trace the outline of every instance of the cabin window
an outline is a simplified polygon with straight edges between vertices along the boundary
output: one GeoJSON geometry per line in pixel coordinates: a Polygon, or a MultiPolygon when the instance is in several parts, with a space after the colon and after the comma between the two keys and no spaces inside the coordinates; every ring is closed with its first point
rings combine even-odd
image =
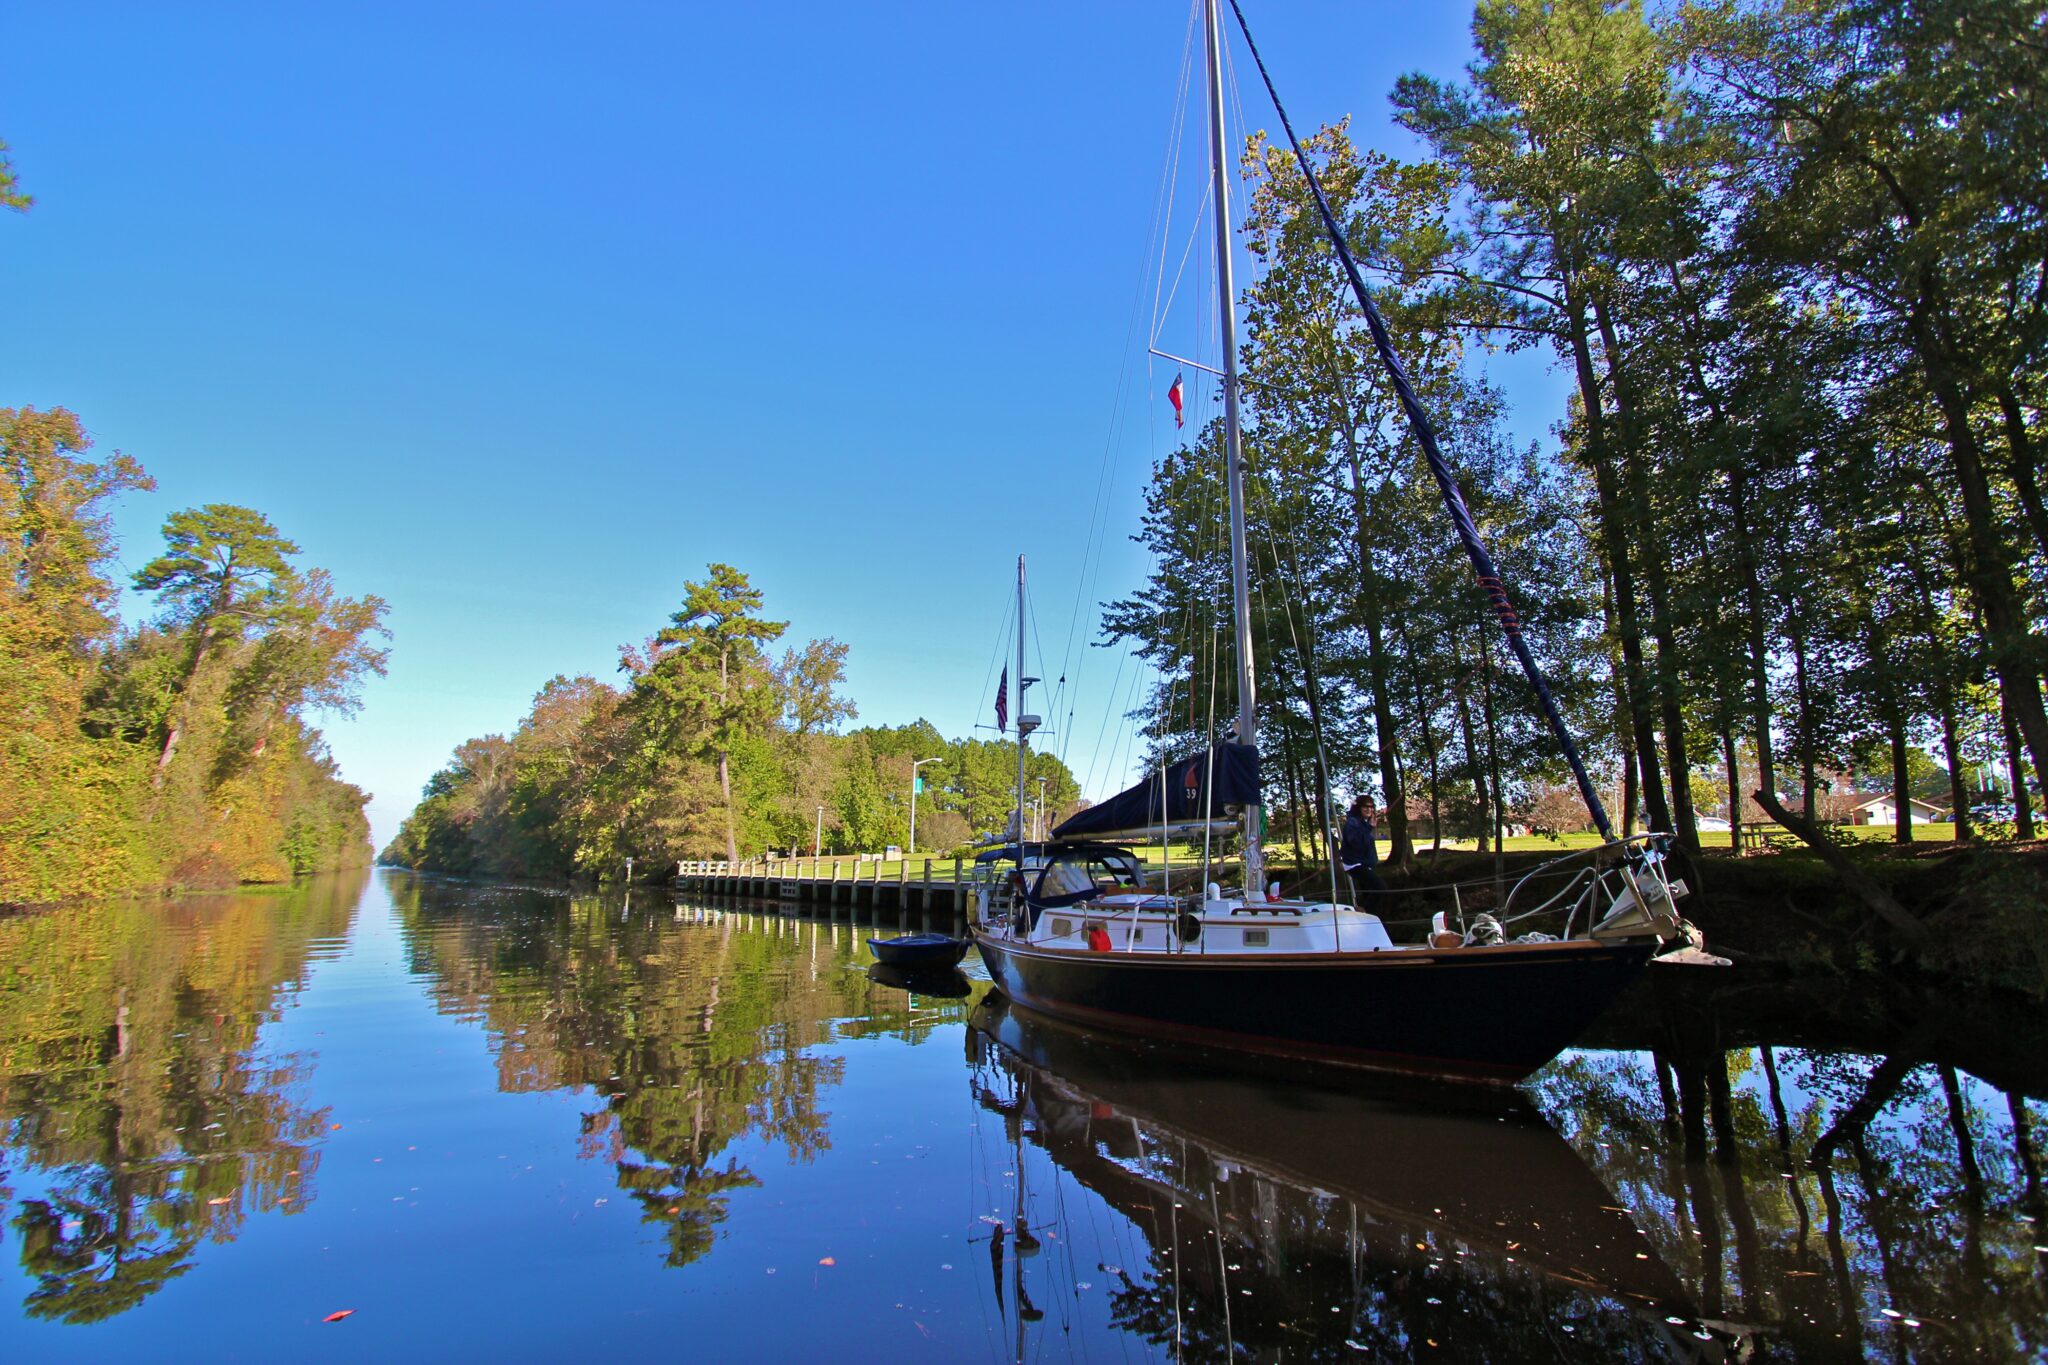
{"type": "Polygon", "coordinates": [[[1070,935],[1073,931],[1072,920],[1054,918],[1051,924],[1052,933],[1054,937],[1070,935]]]}
{"type": "Polygon", "coordinates": [[[1137,927],[1132,930],[1130,937],[1130,942],[1137,943],[1144,941],[1144,931],[1142,927],[1137,927]]]}
{"type": "Polygon", "coordinates": [[[1265,929],[1246,929],[1243,934],[1244,947],[1261,947],[1268,946],[1269,940],[1269,931],[1265,929]]]}

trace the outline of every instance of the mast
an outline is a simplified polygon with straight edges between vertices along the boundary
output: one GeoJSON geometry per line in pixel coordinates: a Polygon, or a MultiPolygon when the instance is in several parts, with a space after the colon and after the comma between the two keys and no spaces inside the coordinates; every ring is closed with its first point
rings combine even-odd
{"type": "Polygon", "coordinates": [[[1029,681],[1025,676],[1026,600],[1026,576],[1025,557],[1020,553],[1017,564],[1017,636],[1016,675],[1018,679],[1017,710],[1017,731],[1016,835],[1019,867],[1023,867],[1023,848],[1026,840],[1025,817],[1025,796],[1027,761],[1026,739],[1030,730],[1025,713],[1025,696],[1029,681]]]}
{"type": "MultiPolygon", "coordinates": [[[[1221,30],[1216,0],[1204,0],[1204,17],[1222,357],[1223,366],[1224,420],[1238,691],[1237,742],[1256,746],[1256,690],[1251,630],[1243,468],[1240,432],[1238,363],[1234,305],[1228,163],[1221,72],[1221,30]]],[[[1249,900],[1263,891],[1262,808],[1255,801],[1244,808],[1244,895],[1249,900]]]]}

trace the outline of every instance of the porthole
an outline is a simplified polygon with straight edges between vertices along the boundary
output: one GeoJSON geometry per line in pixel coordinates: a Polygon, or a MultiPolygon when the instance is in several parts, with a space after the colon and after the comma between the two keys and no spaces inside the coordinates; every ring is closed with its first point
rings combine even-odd
{"type": "Polygon", "coordinates": [[[1070,935],[1073,931],[1073,925],[1071,920],[1055,918],[1052,922],[1051,927],[1052,935],[1056,937],[1070,935]]]}
{"type": "Polygon", "coordinates": [[[1246,929],[1243,934],[1244,947],[1261,947],[1268,946],[1269,940],[1269,931],[1265,929],[1246,929]]]}

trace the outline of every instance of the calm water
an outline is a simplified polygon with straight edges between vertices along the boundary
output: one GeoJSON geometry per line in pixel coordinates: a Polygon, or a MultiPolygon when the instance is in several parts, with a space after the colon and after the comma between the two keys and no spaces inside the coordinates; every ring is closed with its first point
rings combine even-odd
{"type": "Polygon", "coordinates": [[[860,934],[846,926],[753,913],[377,876],[272,894],[110,905],[0,922],[0,1360],[364,1358],[1229,1359],[2038,1360],[2048,1348],[2048,1250],[2040,1176],[2039,1055],[2028,1045],[2009,1055],[1930,1025],[1883,1049],[1828,1048],[1796,1010],[1766,1048],[1742,1020],[1652,993],[1529,1086],[1509,1096],[1349,1085],[1219,1069],[1070,1032],[1004,1011],[977,980],[955,999],[871,981],[860,934]]]}

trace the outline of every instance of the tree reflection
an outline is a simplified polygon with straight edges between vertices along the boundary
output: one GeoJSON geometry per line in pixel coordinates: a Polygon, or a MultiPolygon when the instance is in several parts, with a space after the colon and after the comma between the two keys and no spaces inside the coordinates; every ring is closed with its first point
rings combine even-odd
{"type": "Polygon", "coordinates": [[[1643,1224],[1660,1253],[1686,1280],[1706,1314],[1754,1331],[1779,1358],[1816,1360],[1877,1354],[1903,1360],[2031,1360],[2042,1354],[2048,1310],[2038,1232],[2039,1185],[2028,1102],[1932,1058],[1932,1031],[1917,1030],[1884,1056],[1766,1047],[1721,1049],[1678,1038],[1670,1054],[1576,1054],[1540,1074],[1536,1084],[1543,1108],[1643,1224]]]}
{"type": "Polygon", "coordinates": [[[100,1321],[126,1311],[190,1269],[201,1243],[229,1241],[256,1212],[296,1213],[314,1198],[323,1111],[310,1111],[295,1097],[308,1072],[304,1058],[259,1054],[258,1029],[302,982],[316,944],[342,936],[363,883],[360,877],[322,879],[277,895],[186,898],[170,906],[115,902],[0,920],[0,1141],[15,1172],[4,1196],[21,1266],[33,1284],[23,1305],[30,1316],[76,1323],[100,1321]]]}
{"type": "Polygon", "coordinates": [[[844,1060],[824,1046],[842,1037],[884,1032],[921,1042],[934,1022],[965,1018],[962,1002],[913,1013],[904,993],[870,982],[860,968],[856,935],[846,928],[772,915],[690,909],[502,889],[483,897],[477,889],[408,878],[392,885],[414,968],[430,978],[438,1009],[484,1023],[505,1091],[589,1090],[601,1105],[584,1115],[579,1153],[612,1164],[619,1189],[634,1198],[644,1222],[661,1228],[668,1265],[685,1266],[713,1248],[733,1191],[762,1185],[762,1177],[730,1149],[744,1138],[776,1147],[791,1162],[812,1162],[831,1147],[825,1095],[844,1079],[844,1060]]]}

